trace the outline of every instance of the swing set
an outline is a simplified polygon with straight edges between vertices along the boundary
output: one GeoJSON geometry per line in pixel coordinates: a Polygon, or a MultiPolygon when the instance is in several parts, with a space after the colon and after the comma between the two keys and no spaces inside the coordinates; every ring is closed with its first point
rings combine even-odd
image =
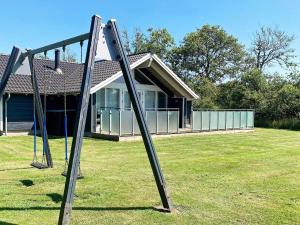
{"type": "MultiPolygon", "coordinates": [[[[21,51],[18,47],[13,47],[5,70],[0,85],[0,98],[4,93],[5,87],[10,76],[18,72],[18,70],[25,66],[25,59],[28,58],[28,66],[30,70],[33,92],[33,107],[34,113],[33,117],[34,123],[34,156],[32,166],[39,169],[52,168],[53,166],[47,131],[46,123],[47,79],[44,79],[44,109],[41,101],[40,94],[33,61],[36,54],[43,53],[46,55],[48,51],[61,48],[65,51],[66,46],[76,43],[80,43],[81,49],[85,40],[88,40],[80,93],[78,101],[72,144],[69,159],[68,156],[68,132],[66,81],[66,77],[64,77],[64,125],[65,147],[65,169],[62,174],[66,177],[64,192],[58,223],[59,224],[70,224],[71,219],[72,205],[74,198],[74,193],[77,179],[82,177],[80,173],[80,156],[83,140],[84,130],[87,116],[95,59],[102,59],[118,61],[122,71],[125,82],[141,133],[147,154],[161,200],[162,204],[159,210],[165,212],[171,212],[173,209],[172,203],[167,190],[165,180],[156,153],[155,149],[138,96],[129,61],[121,40],[121,36],[115,20],[110,20],[105,24],[101,24],[101,17],[94,15],[91,20],[90,32],[32,50],[21,51]],[[43,142],[43,154],[41,163],[37,160],[37,145],[36,141],[37,131],[37,123],[39,126],[43,142]]],[[[81,52],[81,62],[82,60],[82,51],[81,52]]]]}
{"type": "MultiPolygon", "coordinates": [[[[33,167],[40,169],[44,169],[49,168],[46,162],[46,154],[45,154],[47,146],[46,138],[47,132],[47,115],[46,117],[47,109],[47,91],[49,87],[48,83],[48,79],[46,75],[44,75],[43,80],[43,88],[44,92],[43,105],[43,127],[42,140],[43,144],[42,151],[42,161],[40,162],[38,161],[37,152],[37,131],[36,108],[36,97],[34,92],[33,95],[33,136],[34,142],[33,146],[34,154],[32,163],[30,165],[33,167]]],[[[58,72],[63,75],[64,81],[64,93],[63,98],[64,112],[64,116],[63,125],[64,129],[65,151],[65,164],[64,169],[61,175],[66,177],[67,173],[68,161],[68,126],[67,107],[67,103],[66,80],[66,75],[61,71],[58,72]]],[[[80,165],[79,166],[77,179],[82,179],[84,178],[81,172],[80,165]]],[[[81,57],[80,61],[82,65],[82,55],[83,41],[80,41],[80,45],[81,57]]],[[[64,56],[65,56],[66,47],[65,44],[62,48],[64,56]]],[[[44,51],[44,57],[47,58],[47,51],[44,51]]],[[[58,54],[58,50],[56,49],[54,54],[58,54]]],[[[51,79],[51,77],[48,78],[51,79]]]]}

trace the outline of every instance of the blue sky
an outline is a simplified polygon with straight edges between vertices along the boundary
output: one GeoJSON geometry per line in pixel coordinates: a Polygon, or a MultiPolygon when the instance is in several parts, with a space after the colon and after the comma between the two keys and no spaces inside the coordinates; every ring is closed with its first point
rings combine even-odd
{"type": "Polygon", "coordinates": [[[181,40],[187,32],[191,32],[204,24],[216,24],[221,26],[229,33],[237,37],[248,49],[255,31],[260,25],[277,26],[288,33],[295,35],[296,39],[293,44],[297,54],[300,55],[300,0],[208,0],[187,0],[183,1],[159,0],[130,0],[126,1],[90,0],[83,1],[75,0],[70,1],[46,0],[18,0],[14,1],[2,1],[0,11],[0,52],[9,53],[13,44],[25,48],[33,48],[59,40],[83,33],[88,31],[90,22],[90,17],[94,14],[102,15],[104,22],[111,18],[117,18],[120,29],[126,29],[131,33],[135,27],[145,31],[148,27],[161,28],[166,27],[172,34],[177,42],[181,40]]]}

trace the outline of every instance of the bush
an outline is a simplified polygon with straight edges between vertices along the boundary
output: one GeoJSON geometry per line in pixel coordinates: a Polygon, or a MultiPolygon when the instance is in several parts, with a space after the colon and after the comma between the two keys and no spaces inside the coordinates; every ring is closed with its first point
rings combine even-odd
{"type": "Polygon", "coordinates": [[[270,128],[281,129],[299,130],[300,130],[300,119],[298,118],[284,118],[286,119],[272,120],[258,120],[255,122],[255,126],[258,127],[270,128]]]}

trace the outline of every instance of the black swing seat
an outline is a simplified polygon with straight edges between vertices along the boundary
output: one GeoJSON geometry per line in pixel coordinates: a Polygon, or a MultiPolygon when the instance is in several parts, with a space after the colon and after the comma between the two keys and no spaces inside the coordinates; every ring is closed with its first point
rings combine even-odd
{"type": "Polygon", "coordinates": [[[37,162],[33,162],[30,164],[33,168],[34,167],[38,169],[44,169],[48,168],[48,165],[47,165],[43,163],[37,162]]]}

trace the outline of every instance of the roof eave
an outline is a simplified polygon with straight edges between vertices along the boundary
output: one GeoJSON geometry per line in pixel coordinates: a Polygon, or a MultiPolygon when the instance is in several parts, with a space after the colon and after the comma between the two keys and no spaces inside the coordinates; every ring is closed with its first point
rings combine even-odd
{"type": "Polygon", "coordinates": [[[153,54],[152,56],[155,61],[177,82],[180,84],[191,97],[195,99],[199,99],[199,96],[190,88],[170,69],[156,54],[153,54]]]}

